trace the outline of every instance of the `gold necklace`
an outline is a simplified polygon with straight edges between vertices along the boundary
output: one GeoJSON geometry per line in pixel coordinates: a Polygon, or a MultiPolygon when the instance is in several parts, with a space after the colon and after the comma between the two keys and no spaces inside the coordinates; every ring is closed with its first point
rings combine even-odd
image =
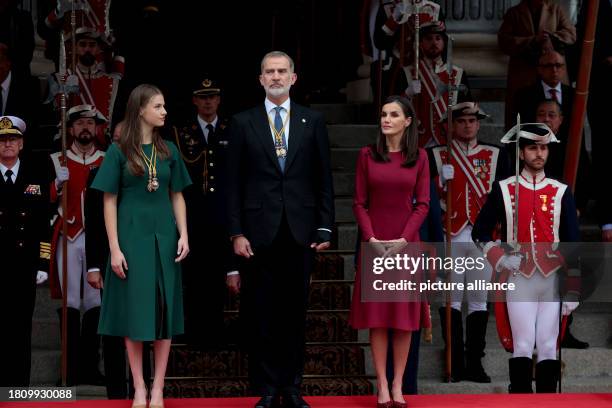
{"type": "Polygon", "coordinates": [[[156,149],[154,143],[152,146],[151,158],[147,157],[141,145],[141,153],[148,168],[148,180],[147,189],[150,193],[156,191],[159,187],[159,183],[157,177],[156,166],[157,154],[156,149]]]}
{"type": "Polygon", "coordinates": [[[282,136],[289,120],[290,115],[290,111],[288,109],[287,115],[283,123],[283,125],[279,132],[277,131],[275,126],[271,120],[269,115],[267,115],[268,121],[274,134],[276,155],[281,158],[285,158],[287,154],[287,147],[283,143],[282,136]]]}

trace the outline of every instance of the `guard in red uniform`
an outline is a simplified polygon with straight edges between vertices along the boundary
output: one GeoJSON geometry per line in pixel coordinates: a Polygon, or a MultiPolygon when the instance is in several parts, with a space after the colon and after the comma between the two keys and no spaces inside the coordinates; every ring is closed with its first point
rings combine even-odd
{"type": "MultiPolygon", "coordinates": [[[[61,232],[63,223],[67,223],[67,258],[68,277],[67,281],[68,329],[68,382],[73,384],[77,382],[101,385],[102,379],[97,369],[98,359],[99,338],[97,331],[101,302],[100,291],[87,284],[87,267],[85,254],[84,211],[84,199],[90,170],[100,166],[105,154],[97,148],[94,142],[97,124],[106,123],[96,108],[90,105],[80,105],[69,109],[67,124],[69,132],[74,140],[67,152],[65,159],[60,152],[51,155],[55,180],[51,184],[50,194],[52,203],[58,203],[58,214],[54,222],[50,282],[52,298],[61,298],[63,290],[62,285],[62,247],[64,239],[61,232]],[[60,198],[64,191],[66,185],[68,193],[67,204],[67,215],[61,212],[60,198]],[[81,308],[85,311],[80,331],[80,312],[81,308]],[[76,378],[77,362],[79,374],[76,378]],[[77,350],[81,352],[77,360],[77,350]]],[[[57,310],[61,317],[61,309],[57,310]]]]}
{"type": "MultiPolygon", "coordinates": [[[[475,102],[463,102],[452,107],[453,131],[454,137],[449,158],[447,145],[436,146],[430,149],[430,172],[438,189],[444,219],[442,225],[446,227],[446,218],[451,216],[451,242],[458,244],[452,246],[452,257],[457,258],[474,258],[481,256],[479,248],[474,245],[471,238],[472,229],[477,217],[483,206],[495,180],[506,177],[508,173],[507,157],[499,147],[479,142],[477,138],[481,119],[488,117],[475,102]],[[451,214],[447,213],[446,191],[449,180],[452,180],[452,193],[451,214]]],[[[487,291],[465,291],[465,296],[468,306],[468,315],[466,319],[466,337],[465,346],[463,340],[462,307],[464,291],[456,290],[451,293],[451,345],[452,365],[451,380],[455,382],[464,379],[477,382],[486,383],[491,381],[480,361],[484,355],[486,331],[489,313],[487,309],[487,291]],[[466,354],[464,360],[464,345],[466,354]]],[[[468,284],[483,280],[488,281],[491,275],[491,266],[486,264],[480,269],[476,266],[466,269],[464,273],[451,272],[451,282],[468,284]]],[[[445,310],[441,308],[440,313],[444,335],[445,319],[445,310]]]]}
{"type": "Polygon", "coordinates": [[[496,303],[496,318],[501,341],[505,348],[514,353],[509,363],[511,393],[532,393],[532,361],[534,345],[537,350],[536,378],[536,392],[555,392],[559,378],[560,363],[556,358],[559,333],[559,314],[566,316],[578,306],[579,272],[571,258],[563,255],[557,247],[559,242],[571,242],[579,240],[577,215],[574,201],[568,186],[556,180],[546,177],[543,170],[549,154],[548,143],[558,141],[550,129],[544,124],[526,124],[512,128],[501,141],[505,143],[519,139],[519,156],[523,163],[523,168],[519,176],[518,200],[515,195],[516,175],[495,183],[487,201],[476,221],[472,235],[474,242],[479,245],[496,272],[502,272],[501,279],[515,285],[515,289],[506,293],[506,303],[496,303]],[[512,247],[496,241],[493,235],[496,225],[501,225],[502,239],[512,247]],[[562,278],[567,292],[564,296],[565,302],[559,303],[559,282],[562,278]]]}

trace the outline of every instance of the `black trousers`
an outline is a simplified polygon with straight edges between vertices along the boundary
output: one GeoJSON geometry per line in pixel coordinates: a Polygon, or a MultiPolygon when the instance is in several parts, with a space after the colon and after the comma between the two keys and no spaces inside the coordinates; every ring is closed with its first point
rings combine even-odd
{"type": "Polygon", "coordinates": [[[200,229],[193,228],[190,234],[190,253],[182,264],[183,276],[185,324],[185,333],[184,338],[187,343],[205,347],[214,347],[224,343],[223,329],[224,325],[223,313],[225,298],[227,291],[225,282],[228,264],[227,260],[230,256],[231,247],[229,239],[224,238],[226,234],[224,227],[211,225],[201,225],[200,229]]]}
{"type": "Polygon", "coordinates": [[[26,387],[30,385],[32,320],[36,296],[35,269],[31,268],[25,268],[17,263],[9,264],[3,270],[2,294],[0,292],[0,324],[4,328],[4,332],[0,339],[0,386],[4,387],[13,386],[21,386],[26,387]]]}
{"type": "Polygon", "coordinates": [[[246,261],[241,271],[242,286],[241,309],[240,313],[243,327],[246,331],[244,338],[249,356],[249,378],[254,392],[260,395],[268,395],[299,392],[303,374],[305,339],[305,327],[309,282],[314,262],[314,250],[296,243],[284,218],[278,233],[272,244],[266,247],[253,248],[255,255],[246,261]]]}

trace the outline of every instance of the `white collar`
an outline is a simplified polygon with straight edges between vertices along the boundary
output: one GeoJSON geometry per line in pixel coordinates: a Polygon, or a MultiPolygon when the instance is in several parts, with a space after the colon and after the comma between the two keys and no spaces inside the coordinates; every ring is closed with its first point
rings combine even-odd
{"type": "Polygon", "coordinates": [[[560,81],[555,88],[551,87],[548,85],[542,80],[541,83],[546,94],[547,92],[548,94],[551,89],[555,89],[558,93],[559,94],[561,94],[562,90],[560,81]]]}
{"type": "MultiPolygon", "coordinates": [[[[13,183],[16,179],[19,171],[20,165],[20,159],[18,158],[16,162],[10,170],[12,170],[13,174],[13,183]]],[[[0,163],[0,172],[3,178],[4,177],[7,170],[9,170],[9,168],[4,165],[5,164],[0,163]]]]}
{"type": "Polygon", "coordinates": [[[216,127],[218,120],[218,116],[215,116],[214,120],[211,122],[210,123],[205,121],[205,120],[198,115],[197,116],[197,120],[203,132],[205,130],[208,124],[211,124],[213,127],[213,129],[216,129],[216,127]]]}
{"type": "MultiPolygon", "coordinates": [[[[273,112],[275,107],[278,106],[267,98],[266,98],[264,103],[265,103],[266,112],[269,114],[273,112]]],[[[285,109],[286,112],[289,112],[290,104],[290,98],[287,98],[280,106],[285,109]]]]}
{"type": "Polygon", "coordinates": [[[544,170],[540,170],[535,176],[535,183],[534,182],[534,175],[531,173],[526,169],[522,169],[521,174],[522,178],[529,182],[530,183],[535,184],[539,184],[541,182],[546,178],[544,170]]]}
{"type": "Polygon", "coordinates": [[[8,93],[11,81],[12,74],[10,70],[7,76],[0,86],[2,87],[3,94],[5,94],[6,95],[8,93]]]}

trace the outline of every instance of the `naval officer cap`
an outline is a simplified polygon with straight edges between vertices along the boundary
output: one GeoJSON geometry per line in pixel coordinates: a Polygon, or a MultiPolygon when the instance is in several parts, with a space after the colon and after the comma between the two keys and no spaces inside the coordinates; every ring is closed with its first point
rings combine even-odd
{"type": "Polygon", "coordinates": [[[13,136],[22,137],[26,130],[26,126],[25,122],[21,119],[15,116],[0,116],[0,136],[6,137],[13,136]]]}

